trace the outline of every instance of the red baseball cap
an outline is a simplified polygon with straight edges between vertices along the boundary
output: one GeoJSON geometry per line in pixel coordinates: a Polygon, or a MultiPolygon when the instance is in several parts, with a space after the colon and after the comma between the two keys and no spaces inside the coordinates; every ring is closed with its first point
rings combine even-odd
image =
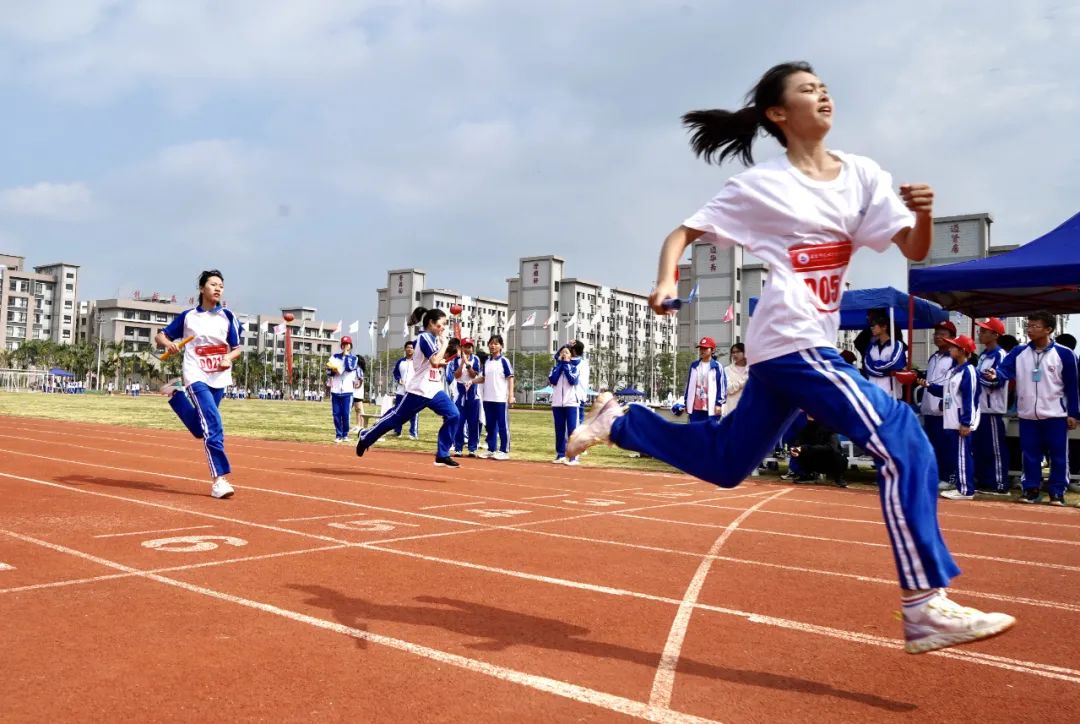
{"type": "Polygon", "coordinates": [[[955,337],[957,333],[957,329],[954,323],[950,321],[942,321],[935,325],[934,329],[947,331],[951,336],[955,337]]]}
{"type": "Polygon", "coordinates": [[[996,333],[1002,336],[1005,332],[1005,325],[1001,319],[994,317],[990,317],[984,322],[976,322],[976,326],[996,333]]]}
{"type": "Polygon", "coordinates": [[[467,338],[462,339],[460,343],[460,347],[471,346],[475,346],[473,338],[467,338]]]}
{"type": "Polygon", "coordinates": [[[351,337],[349,336],[343,336],[340,341],[340,345],[343,346],[346,344],[352,345],[353,341],[351,337]]]}
{"type": "Polygon", "coordinates": [[[948,344],[956,346],[971,354],[975,352],[976,346],[974,341],[968,336],[964,335],[960,335],[954,338],[949,338],[945,340],[948,344]]]}
{"type": "Polygon", "coordinates": [[[705,336],[699,342],[697,346],[699,348],[705,348],[716,349],[716,343],[711,337],[705,336]]]}

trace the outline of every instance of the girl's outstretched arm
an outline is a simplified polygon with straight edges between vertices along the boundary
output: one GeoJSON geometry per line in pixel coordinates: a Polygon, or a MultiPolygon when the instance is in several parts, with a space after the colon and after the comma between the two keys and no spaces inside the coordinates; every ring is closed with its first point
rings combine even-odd
{"type": "Polygon", "coordinates": [[[671,312],[662,306],[665,299],[674,298],[678,296],[676,277],[678,262],[682,254],[691,243],[703,235],[703,231],[680,225],[667,236],[662,246],[659,260],[656,285],[649,297],[649,305],[658,314],[665,314],[671,312]]]}

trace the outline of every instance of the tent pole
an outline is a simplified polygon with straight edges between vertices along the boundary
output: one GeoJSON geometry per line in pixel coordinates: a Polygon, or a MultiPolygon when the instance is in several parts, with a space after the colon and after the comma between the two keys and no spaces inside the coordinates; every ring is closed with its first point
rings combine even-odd
{"type": "MultiPolygon", "coordinates": [[[[913,363],[913,354],[914,312],[915,305],[913,296],[909,292],[908,297],[908,334],[907,338],[909,346],[907,364],[907,370],[911,371],[913,363]]],[[[906,400],[910,405],[913,395],[913,387],[908,385],[905,394],[906,400]]]]}

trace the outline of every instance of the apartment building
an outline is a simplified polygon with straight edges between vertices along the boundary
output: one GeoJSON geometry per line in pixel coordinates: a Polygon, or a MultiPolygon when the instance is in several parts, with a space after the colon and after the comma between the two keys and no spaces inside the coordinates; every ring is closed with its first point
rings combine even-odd
{"type": "Polygon", "coordinates": [[[28,340],[47,340],[62,344],[71,344],[76,338],[78,280],[79,265],[65,263],[57,263],[34,267],[32,272],[25,269],[25,257],[0,253],[0,317],[5,322],[0,327],[0,348],[12,351],[28,340]]]}

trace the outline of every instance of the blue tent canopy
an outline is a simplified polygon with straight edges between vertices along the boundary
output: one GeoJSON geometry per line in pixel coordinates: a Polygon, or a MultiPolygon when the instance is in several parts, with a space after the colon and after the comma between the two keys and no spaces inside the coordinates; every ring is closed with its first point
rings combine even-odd
{"type": "Polygon", "coordinates": [[[911,269],[909,273],[909,289],[917,296],[937,302],[948,309],[959,310],[971,317],[992,316],[1013,316],[1043,309],[1056,313],[1080,313],[1080,212],[1048,233],[1009,252],[986,258],[935,267],[911,269]]]}
{"type": "MultiPolygon", "coordinates": [[[[840,312],[840,328],[847,330],[865,329],[867,325],[867,312],[871,310],[893,308],[896,325],[908,328],[908,313],[909,295],[890,287],[879,288],[845,291],[841,299],[840,312]]],[[[937,323],[948,320],[948,313],[943,309],[922,299],[915,298],[915,316],[913,328],[926,329],[934,327],[937,323]]],[[[754,297],[750,299],[750,313],[753,314],[758,298],[754,297]]]]}
{"type": "Polygon", "coordinates": [[[49,374],[56,377],[67,378],[73,378],[75,375],[72,373],[64,370],[60,368],[53,368],[49,370],[49,374]]]}
{"type": "Polygon", "coordinates": [[[615,392],[615,395],[620,396],[642,396],[645,394],[643,392],[634,388],[630,387],[626,387],[622,389],[615,392]]]}

